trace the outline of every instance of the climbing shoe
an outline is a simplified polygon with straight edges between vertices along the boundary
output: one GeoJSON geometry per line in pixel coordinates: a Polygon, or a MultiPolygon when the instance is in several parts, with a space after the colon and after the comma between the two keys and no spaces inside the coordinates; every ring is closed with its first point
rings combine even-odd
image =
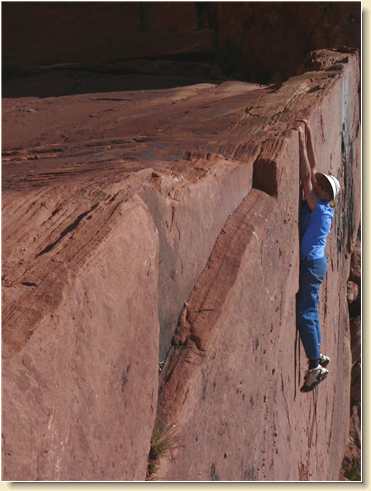
{"type": "Polygon", "coordinates": [[[300,392],[308,392],[314,389],[321,381],[325,379],[328,373],[328,370],[324,368],[320,365],[319,364],[316,368],[312,369],[308,369],[305,375],[304,379],[304,383],[300,390],[302,391],[300,392]]]}
{"type": "Polygon", "coordinates": [[[325,368],[329,364],[331,360],[330,359],[327,355],[321,354],[320,355],[319,364],[323,367],[325,368]]]}

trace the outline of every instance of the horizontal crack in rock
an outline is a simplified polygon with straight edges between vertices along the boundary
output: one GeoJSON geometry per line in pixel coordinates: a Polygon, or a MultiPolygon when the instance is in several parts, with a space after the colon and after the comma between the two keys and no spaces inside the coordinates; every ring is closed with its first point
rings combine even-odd
{"type": "Polygon", "coordinates": [[[91,214],[91,213],[98,205],[98,203],[91,208],[87,211],[82,213],[69,225],[62,231],[57,239],[48,245],[40,252],[35,256],[36,258],[49,252],[68,234],[70,233],[77,228],[82,220],[86,217],[91,214]]]}

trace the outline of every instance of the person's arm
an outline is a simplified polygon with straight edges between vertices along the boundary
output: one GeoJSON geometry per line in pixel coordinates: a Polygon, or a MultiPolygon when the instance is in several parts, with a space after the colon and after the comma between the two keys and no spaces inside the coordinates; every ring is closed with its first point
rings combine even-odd
{"type": "Polygon", "coordinates": [[[316,161],[313,144],[311,130],[309,125],[307,121],[305,120],[304,119],[305,129],[305,133],[307,145],[307,153],[309,161],[311,172],[311,178],[312,184],[315,184],[315,180],[316,178],[315,176],[317,171],[316,168],[316,161]]]}
{"type": "MultiPolygon", "coordinates": [[[[313,210],[317,203],[317,199],[315,194],[313,190],[313,170],[311,166],[310,160],[308,156],[306,143],[305,140],[305,136],[303,128],[299,127],[299,144],[300,166],[300,179],[303,191],[304,197],[310,209],[313,210]]],[[[315,166],[314,169],[315,172],[315,166]]]]}

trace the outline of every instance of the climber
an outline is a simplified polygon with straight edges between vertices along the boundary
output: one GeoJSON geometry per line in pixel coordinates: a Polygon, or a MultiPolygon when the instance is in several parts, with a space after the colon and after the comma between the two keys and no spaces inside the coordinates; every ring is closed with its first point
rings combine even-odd
{"type": "Polygon", "coordinates": [[[334,201],[341,188],[338,179],[334,176],[321,173],[316,171],[316,163],[310,127],[306,120],[300,120],[304,123],[304,127],[299,127],[300,176],[302,194],[300,224],[300,266],[299,287],[297,307],[297,319],[300,336],[308,361],[308,367],[301,391],[306,392],[310,391],[327,377],[328,371],[325,367],[329,364],[330,358],[320,352],[320,322],[318,309],[319,305],[319,291],[327,270],[327,259],[325,252],[327,237],[330,231],[334,212],[334,201]]]}

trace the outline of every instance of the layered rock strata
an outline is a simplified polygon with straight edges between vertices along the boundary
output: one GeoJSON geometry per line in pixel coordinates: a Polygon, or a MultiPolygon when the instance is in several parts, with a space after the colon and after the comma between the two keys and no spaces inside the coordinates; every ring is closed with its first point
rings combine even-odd
{"type": "Polygon", "coordinates": [[[168,480],[336,480],[347,437],[351,363],[346,288],[352,246],[359,221],[359,154],[358,59],[355,53],[321,53],[327,64],[275,86],[266,87],[239,82],[204,84],[169,90],[110,92],[56,98],[3,100],[3,161],[3,480],[144,480],[152,433],[158,422],[175,428],[176,446],[158,462],[157,478],[168,480]],[[330,267],[322,293],[323,346],[332,358],[331,375],[315,397],[297,392],[297,376],[304,368],[304,356],[295,358],[295,296],[298,286],[298,223],[299,189],[297,128],[302,117],[310,120],[320,169],[338,175],[346,189],[337,205],[335,226],[329,242],[330,267]]]}

